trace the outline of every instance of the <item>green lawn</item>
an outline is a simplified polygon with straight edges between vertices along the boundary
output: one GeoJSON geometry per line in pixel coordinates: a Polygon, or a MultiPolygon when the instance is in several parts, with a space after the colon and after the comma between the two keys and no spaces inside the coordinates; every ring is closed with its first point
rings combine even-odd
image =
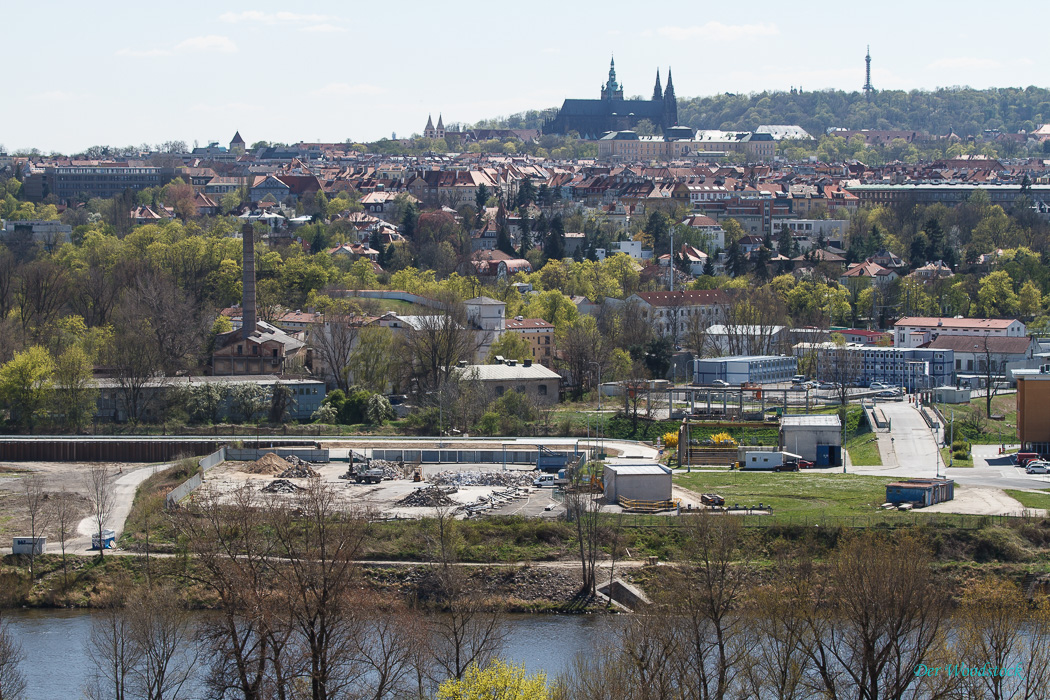
{"type": "MultiPolygon", "coordinates": [[[[883,513],[875,509],[885,501],[885,484],[894,480],[890,478],[833,473],[784,473],[727,471],[723,472],[699,472],[675,475],[676,483],[697,493],[718,493],[726,499],[727,505],[749,505],[768,504],[773,506],[773,513],[778,516],[818,518],[824,516],[872,515],[883,513]]],[[[895,513],[884,513],[889,517],[895,513]]]]}
{"type": "Polygon", "coordinates": [[[865,432],[854,437],[847,441],[846,448],[849,453],[852,464],[860,466],[882,466],[881,454],[878,445],[877,438],[872,432],[865,432]]]}
{"type": "Polygon", "coordinates": [[[1005,490],[1006,494],[1020,502],[1025,508],[1040,509],[1050,509],[1050,492],[1034,492],[1014,490],[1005,490]]]}
{"type": "MultiPolygon", "coordinates": [[[[952,465],[952,468],[964,468],[973,467],[972,452],[967,459],[954,458],[952,465]]],[[[951,449],[946,447],[941,447],[940,452],[944,465],[948,465],[951,458],[951,449]]]]}
{"type": "Polygon", "coordinates": [[[986,416],[986,399],[982,397],[973,398],[969,404],[937,404],[938,408],[949,426],[954,410],[955,422],[955,438],[978,444],[995,444],[1002,440],[1008,444],[1017,442],[1017,422],[1016,399],[1014,394],[996,396],[992,398],[992,414],[1002,416],[1004,420],[993,420],[986,416]]]}

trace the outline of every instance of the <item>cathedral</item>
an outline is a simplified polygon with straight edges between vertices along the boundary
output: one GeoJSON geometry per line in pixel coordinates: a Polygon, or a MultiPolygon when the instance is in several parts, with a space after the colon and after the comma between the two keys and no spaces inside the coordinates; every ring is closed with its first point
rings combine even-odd
{"type": "Polygon", "coordinates": [[[623,85],[617,82],[614,60],[610,60],[609,79],[600,89],[600,99],[566,99],[557,116],[545,122],[543,132],[549,134],[567,134],[574,131],[583,139],[598,139],[606,132],[633,129],[639,121],[648,120],[654,125],[657,135],[678,124],[677,108],[670,68],[668,72],[666,89],[662,89],[658,70],[651,100],[625,100],[623,85]]]}

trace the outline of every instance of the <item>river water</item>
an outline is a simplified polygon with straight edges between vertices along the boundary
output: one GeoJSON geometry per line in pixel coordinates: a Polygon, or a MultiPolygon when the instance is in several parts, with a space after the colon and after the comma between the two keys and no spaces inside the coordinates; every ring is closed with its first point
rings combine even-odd
{"type": "MultiPolygon", "coordinates": [[[[15,640],[21,645],[25,658],[21,667],[27,680],[26,700],[73,700],[81,697],[94,668],[86,652],[91,626],[91,612],[77,610],[19,610],[5,611],[4,615],[15,640]]],[[[506,660],[524,664],[530,672],[542,670],[552,677],[567,669],[576,651],[590,648],[593,638],[600,633],[608,618],[600,616],[561,615],[517,615],[508,617],[508,636],[502,655],[506,660]]]]}

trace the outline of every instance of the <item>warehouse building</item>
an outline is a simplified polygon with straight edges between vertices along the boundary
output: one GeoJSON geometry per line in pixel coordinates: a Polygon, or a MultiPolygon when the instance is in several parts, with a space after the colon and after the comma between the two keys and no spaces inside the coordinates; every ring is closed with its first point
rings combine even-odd
{"type": "Polygon", "coordinates": [[[654,502],[670,501],[672,493],[672,478],[670,469],[660,464],[610,464],[605,466],[603,475],[605,500],[609,503],[618,503],[620,499],[654,502]]]}
{"type": "Polygon", "coordinates": [[[795,357],[771,355],[739,355],[724,357],[698,359],[694,361],[693,383],[699,385],[712,385],[717,379],[736,386],[746,383],[765,384],[788,382],[797,371],[797,361],[795,357]]]}
{"type": "Polygon", "coordinates": [[[872,382],[879,382],[903,387],[910,392],[954,384],[955,354],[951,349],[910,348],[843,345],[828,343],[798,343],[795,347],[795,356],[806,361],[815,361],[815,378],[824,381],[840,381],[843,376],[852,377],[857,386],[866,386],[872,382]]]}
{"type": "Polygon", "coordinates": [[[842,438],[841,423],[838,415],[788,415],[781,418],[779,444],[781,449],[799,455],[804,459],[811,461],[818,467],[838,466],[842,464],[842,438]]]}
{"type": "Polygon", "coordinates": [[[919,507],[929,506],[954,499],[954,481],[949,479],[910,479],[905,481],[893,482],[886,485],[886,503],[912,503],[919,507]]]}

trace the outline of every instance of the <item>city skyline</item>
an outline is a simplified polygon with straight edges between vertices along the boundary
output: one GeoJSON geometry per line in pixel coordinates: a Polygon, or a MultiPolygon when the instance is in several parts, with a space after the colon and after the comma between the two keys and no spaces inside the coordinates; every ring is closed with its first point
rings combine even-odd
{"type": "Polygon", "coordinates": [[[865,80],[865,50],[872,46],[872,83],[877,90],[928,89],[961,84],[977,88],[1039,85],[1039,67],[1048,52],[1035,34],[1047,10],[1035,5],[1021,25],[1006,17],[983,17],[979,34],[970,20],[979,6],[960,2],[948,16],[940,8],[888,3],[875,15],[863,18],[813,16],[764,3],[746,16],[717,8],[696,18],[637,13],[636,6],[620,3],[581,7],[539,3],[528,13],[464,2],[435,16],[431,5],[408,3],[395,19],[381,6],[315,2],[289,11],[277,2],[238,7],[190,2],[174,14],[146,18],[131,2],[98,7],[67,3],[7,8],[14,56],[22,57],[6,75],[11,110],[0,124],[0,143],[10,151],[25,148],[74,153],[96,144],[119,146],[175,140],[226,143],[236,130],[248,141],[369,141],[421,132],[428,115],[443,115],[445,123],[468,123],[528,110],[560,106],[565,97],[597,97],[613,54],[625,97],[650,95],[655,71],[673,68],[678,98],[733,92],[839,89],[860,92],[865,80]],[[1024,51],[1013,55],[974,51],[975,42],[1009,34],[1024,51]],[[85,37],[83,26],[106,28],[85,37]]]}

